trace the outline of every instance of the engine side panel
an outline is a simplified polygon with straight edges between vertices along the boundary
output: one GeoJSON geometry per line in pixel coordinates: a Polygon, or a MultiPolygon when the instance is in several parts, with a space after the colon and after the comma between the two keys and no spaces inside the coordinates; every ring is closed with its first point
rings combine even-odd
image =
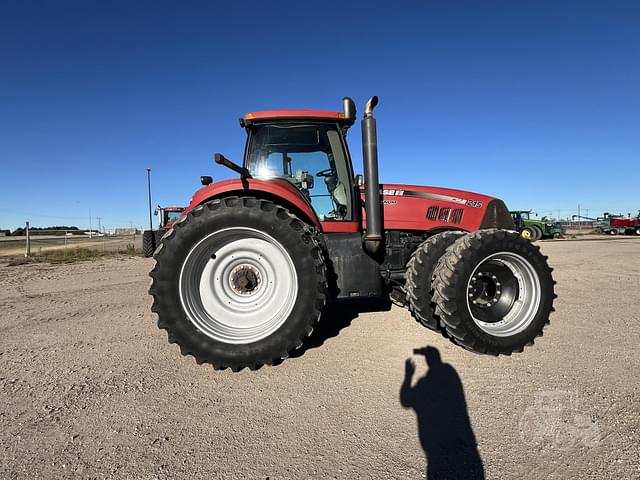
{"type": "MultiPolygon", "coordinates": [[[[447,229],[458,229],[468,231],[473,231],[482,228],[514,228],[513,221],[506,208],[500,200],[490,196],[458,190],[437,187],[391,184],[381,184],[383,208],[383,220],[385,230],[419,231],[429,231],[447,229]]],[[[364,201],[364,191],[360,192],[364,201]]],[[[364,219],[364,208],[362,214],[364,219]]],[[[366,218],[364,222],[366,228],[366,218]]]]}

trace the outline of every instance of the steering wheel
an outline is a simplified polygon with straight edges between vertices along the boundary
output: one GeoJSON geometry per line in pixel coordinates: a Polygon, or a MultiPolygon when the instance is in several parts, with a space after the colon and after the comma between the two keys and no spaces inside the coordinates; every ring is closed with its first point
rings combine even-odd
{"type": "Polygon", "coordinates": [[[316,173],[316,177],[327,177],[332,176],[334,172],[333,169],[329,168],[324,170],[323,170],[316,173]]]}

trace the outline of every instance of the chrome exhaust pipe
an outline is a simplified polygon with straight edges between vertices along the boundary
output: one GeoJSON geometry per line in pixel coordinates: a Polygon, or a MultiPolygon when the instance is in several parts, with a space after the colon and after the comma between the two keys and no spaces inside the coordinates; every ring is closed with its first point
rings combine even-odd
{"type": "Polygon", "coordinates": [[[380,251],[384,244],[383,228],[382,223],[382,207],[380,199],[380,193],[378,169],[378,162],[377,139],[376,121],[373,115],[373,111],[378,103],[378,97],[374,96],[366,103],[362,125],[362,137],[364,173],[366,189],[365,196],[366,231],[363,239],[365,250],[372,255],[377,255],[380,251]]]}

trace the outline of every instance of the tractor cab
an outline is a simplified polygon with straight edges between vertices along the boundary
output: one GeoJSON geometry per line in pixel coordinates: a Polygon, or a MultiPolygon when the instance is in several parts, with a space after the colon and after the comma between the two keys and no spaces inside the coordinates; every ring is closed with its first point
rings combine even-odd
{"type": "Polygon", "coordinates": [[[180,217],[182,213],[185,209],[184,207],[161,207],[159,204],[156,209],[155,214],[159,217],[159,221],[160,229],[168,230],[180,217]]]}
{"type": "Polygon", "coordinates": [[[511,211],[510,213],[513,219],[515,224],[518,229],[522,228],[524,225],[524,221],[530,219],[530,215],[531,211],[511,211]]]}
{"type": "Polygon", "coordinates": [[[241,124],[246,130],[248,134],[244,160],[244,168],[252,178],[263,180],[280,179],[290,182],[299,190],[312,207],[320,221],[352,221],[354,217],[355,196],[352,167],[345,139],[347,129],[353,123],[353,119],[347,117],[341,112],[333,112],[302,110],[282,110],[250,113],[241,118],[241,124]]]}

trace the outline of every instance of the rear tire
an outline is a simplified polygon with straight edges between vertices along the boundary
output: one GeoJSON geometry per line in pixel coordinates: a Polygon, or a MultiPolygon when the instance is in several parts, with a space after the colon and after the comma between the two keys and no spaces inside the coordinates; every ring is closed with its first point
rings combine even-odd
{"type": "Polygon", "coordinates": [[[145,230],[143,233],[142,243],[143,241],[143,253],[145,257],[152,257],[156,247],[155,231],[151,230],[145,230]]]}
{"type": "Polygon", "coordinates": [[[411,314],[421,325],[435,331],[442,331],[435,313],[434,306],[432,302],[432,280],[437,263],[445,252],[448,247],[465,233],[460,231],[447,231],[432,236],[419,245],[408,262],[406,274],[405,289],[411,314]]]}
{"type": "Polygon", "coordinates": [[[437,267],[433,283],[435,310],[454,342],[474,352],[495,355],[522,351],[525,346],[533,343],[536,337],[542,335],[543,328],[549,323],[549,315],[553,310],[554,284],[547,258],[541,254],[538,247],[525,240],[515,232],[491,229],[473,232],[458,239],[449,249],[437,267]]]}
{"type": "Polygon", "coordinates": [[[272,365],[300,346],[316,325],[324,306],[326,293],[326,272],[321,249],[313,229],[283,207],[266,200],[249,197],[229,197],[211,201],[194,209],[174,224],[155,253],[156,265],[150,274],[153,280],[149,291],[154,300],[152,310],[158,314],[158,326],[168,332],[169,343],[178,343],[182,355],[192,355],[198,363],[210,363],[217,369],[230,368],[236,372],[246,367],[256,369],[265,364],[272,365]]]}

